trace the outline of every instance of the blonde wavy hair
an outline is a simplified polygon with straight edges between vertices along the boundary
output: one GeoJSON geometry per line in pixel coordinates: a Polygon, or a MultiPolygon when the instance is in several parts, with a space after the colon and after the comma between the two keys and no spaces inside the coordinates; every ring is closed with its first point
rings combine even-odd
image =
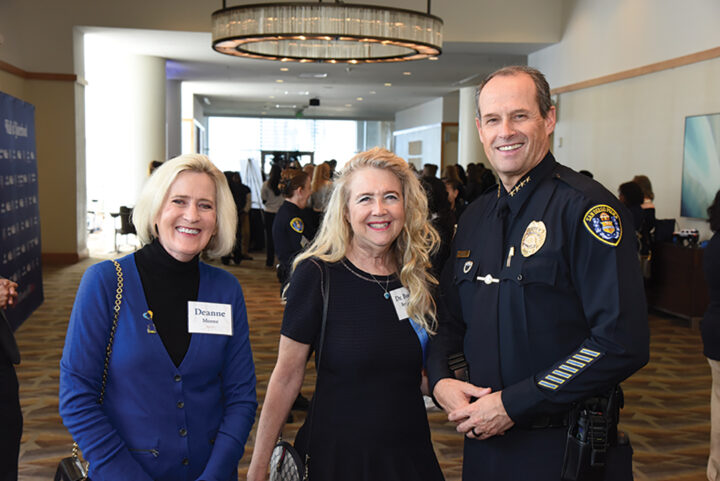
{"type": "Polygon", "coordinates": [[[405,224],[391,248],[400,271],[399,277],[402,285],[410,291],[410,297],[407,312],[412,319],[424,327],[430,334],[434,334],[436,327],[436,307],[430,289],[437,281],[429,272],[430,256],[438,247],[440,239],[438,234],[428,221],[428,204],[426,195],[418,179],[405,161],[386,149],[377,147],[355,155],[345,166],[334,181],[334,186],[321,227],[313,242],[293,261],[293,271],[302,260],[314,257],[329,263],[338,262],[344,258],[352,240],[353,232],[347,217],[350,192],[350,182],[354,173],[362,169],[375,168],[390,171],[399,179],[402,189],[405,217],[405,224]]]}
{"type": "Polygon", "coordinates": [[[156,219],[165,201],[168,191],[179,174],[186,171],[207,174],[214,183],[216,191],[216,234],[212,236],[204,251],[209,257],[219,257],[225,255],[231,251],[235,243],[237,216],[235,203],[230,190],[225,176],[206,156],[197,154],[190,154],[176,157],[164,163],[155,170],[144,186],[133,210],[132,221],[136,228],[138,238],[144,244],[149,244],[157,236],[156,225],[156,219]]]}

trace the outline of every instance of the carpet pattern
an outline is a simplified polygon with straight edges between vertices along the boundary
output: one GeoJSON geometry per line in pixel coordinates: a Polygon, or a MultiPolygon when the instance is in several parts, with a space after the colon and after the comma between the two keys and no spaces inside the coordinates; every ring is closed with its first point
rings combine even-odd
{"type": "MultiPolygon", "coordinates": [[[[688,328],[682,321],[651,315],[651,357],[648,365],[624,383],[625,407],[621,415],[621,428],[629,433],[635,449],[634,470],[636,480],[685,481],[704,479],[709,439],[709,423],[710,369],[704,357],[699,332],[688,328]]],[[[45,266],[44,271],[45,302],[20,328],[16,334],[23,360],[17,370],[20,383],[21,401],[25,421],[20,456],[20,480],[51,480],[59,458],[69,455],[72,441],[58,414],[58,389],[59,365],[67,324],[78,284],[85,268],[101,259],[88,259],[71,266],[45,266]]],[[[270,374],[274,365],[283,307],[274,271],[264,267],[264,256],[256,253],[256,259],[226,268],[240,280],[245,293],[258,383],[258,400],[262,403],[270,374]]],[[[459,481],[461,476],[462,440],[443,412],[432,410],[428,412],[435,449],[447,481],[459,481]]],[[[255,430],[253,429],[239,468],[240,480],[244,478],[252,452],[255,430]]],[[[286,425],[284,436],[291,440],[304,419],[304,413],[294,412],[294,422],[286,425]]],[[[302,392],[310,398],[314,383],[314,367],[309,365],[302,392]]]]}

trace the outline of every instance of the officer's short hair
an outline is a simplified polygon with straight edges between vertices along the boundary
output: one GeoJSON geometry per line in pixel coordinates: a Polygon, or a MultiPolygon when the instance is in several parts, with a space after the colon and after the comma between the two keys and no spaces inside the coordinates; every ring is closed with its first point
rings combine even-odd
{"type": "Polygon", "coordinates": [[[500,76],[513,76],[525,73],[531,77],[536,87],[536,98],[542,118],[546,118],[552,106],[552,102],[550,96],[550,87],[544,75],[538,70],[528,66],[516,65],[504,67],[488,75],[476,89],[475,97],[476,115],[479,120],[481,117],[479,106],[479,97],[482,90],[489,81],[495,77],[500,76]]]}

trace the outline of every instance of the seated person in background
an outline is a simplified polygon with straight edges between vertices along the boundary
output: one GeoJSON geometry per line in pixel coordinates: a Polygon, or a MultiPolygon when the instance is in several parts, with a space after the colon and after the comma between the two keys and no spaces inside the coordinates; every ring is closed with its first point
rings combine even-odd
{"type": "Polygon", "coordinates": [[[643,195],[643,202],[641,206],[644,209],[655,209],[654,202],[654,194],[651,183],[648,177],[644,175],[637,175],[631,180],[634,182],[641,188],[643,195]]]}
{"type": "Polygon", "coordinates": [[[234,243],[237,218],[233,198],[224,175],[203,155],[183,155],[162,164],[146,183],[132,215],[143,249],[115,261],[104,261],[90,267],[84,274],[75,299],[60,364],[59,413],[90,466],[89,476],[92,480],[175,481],[184,479],[226,481],[237,480],[237,467],[256,414],[255,374],[242,287],[232,274],[199,261],[201,251],[213,258],[229,253],[234,243]],[[105,352],[113,338],[108,364],[105,352]]]}

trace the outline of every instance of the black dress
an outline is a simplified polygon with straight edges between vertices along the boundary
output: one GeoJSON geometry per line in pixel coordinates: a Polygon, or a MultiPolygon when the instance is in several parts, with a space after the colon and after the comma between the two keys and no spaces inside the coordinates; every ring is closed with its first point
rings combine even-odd
{"type": "MultiPolygon", "coordinates": [[[[314,417],[310,448],[310,478],[314,481],[440,481],[444,479],[432,447],[425,407],[420,389],[422,362],[422,347],[408,319],[399,320],[391,300],[384,299],[384,289],[391,291],[401,286],[396,276],[370,276],[345,260],[328,266],[330,275],[330,296],[325,338],[320,365],[319,381],[307,418],[314,417]]],[[[292,276],[287,293],[287,302],[281,333],[299,342],[316,346],[320,331],[322,310],[321,269],[318,261],[308,260],[300,264],[292,276]]],[[[307,449],[308,422],[298,432],[295,443],[302,456],[307,449]]]]}

